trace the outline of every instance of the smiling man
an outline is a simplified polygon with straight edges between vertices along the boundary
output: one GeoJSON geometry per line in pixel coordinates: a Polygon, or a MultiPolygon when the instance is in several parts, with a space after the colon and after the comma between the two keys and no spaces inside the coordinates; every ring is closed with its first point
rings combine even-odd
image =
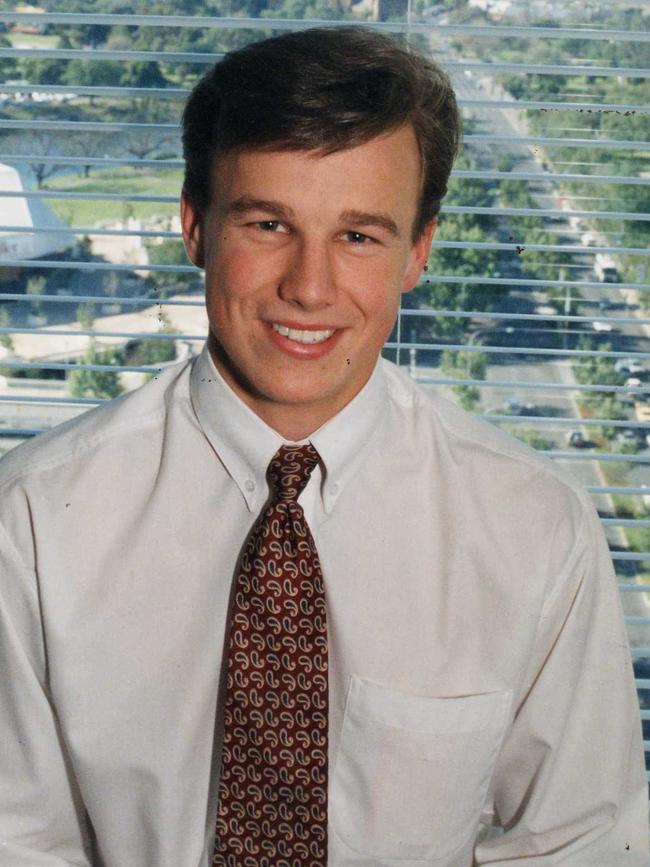
{"type": "Polygon", "coordinates": [[[616,583],[598,517],[584,492],[534,452],[418,386],[379,354],[394,325],[402,293],[413,290],[425,263],[459,138],[460,121],[449,81],[436,66],[364,27],[306,31],[267,40],[227,55],[195,87],[184,112],[185,183],[180,207],[188,255],[204,271],[210,333],[201,357],[171,367],[146,386],[12,452],[0,464],[0,690],[0,866],[101,865],[105,867],[422,867],[552,867],[648,867],[647,796],[637,703],[616,583]]]}
{"type": "Polygon", "coordinates": [[[206,273],[206,300],[211,329],[209,344],[214,362],[226,382],[259,417],[290,441],[308,436],[343,409],[365,386],[394,324],[402,294],[416,285],[427,257],[435,225],[434,218],[413,237],[418,215],[422,170],[418,141],[411,125],[402,125],[356,146],[331,153],[269,149],[228,153],[214,162],[209,182],[217,193],[204,209],[186,188],[182,202],[182,222],[190,256],[206,273]]]}

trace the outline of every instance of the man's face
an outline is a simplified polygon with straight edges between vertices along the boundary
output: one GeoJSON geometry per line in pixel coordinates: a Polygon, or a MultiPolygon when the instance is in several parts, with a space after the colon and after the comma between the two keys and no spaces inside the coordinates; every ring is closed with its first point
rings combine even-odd
{"type": "Polygon", "coordinates": [[[366,383],[393,325],[402,293],[414,288],[426,260],[434,225],[414,243],[412,233],[420,191],[421,167],[416,137],[408,126],[353,148],[328,155],[302,151],[245,151],[216,159],[211,180],[212,201],[206,213],[198,214],[184,195],[181,208],[184,237],[191,260],[205,270],[207,311],[210,325],[210,346],[215,363],[227,382],[259,416],[285,437],[300,440],[342,409],[366,383]]]}

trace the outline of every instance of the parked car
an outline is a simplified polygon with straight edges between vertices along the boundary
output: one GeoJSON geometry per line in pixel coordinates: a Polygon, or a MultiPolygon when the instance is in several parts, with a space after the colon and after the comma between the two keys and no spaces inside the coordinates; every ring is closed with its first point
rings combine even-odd
{"type": "Polygon", "coordinates": [[[597,254],[595,258],[594,271],[599,282],[613,283],[620,282],[620,277],[617,264],[609,255],[597,254]]]}
{"type": "Polygon", "coordinates": [[[585,448],[591,443],[584,435],[582,431],[578,430],[572,430],[567,433],[566,440],[568,445],[577,448],[585,448]]]}
{"type": "Polygon", "coordinates": [[[592,324],[593,331],[602,332],[612,332],[612,324],[604,320],[596,320],[592,324]]]}
{"type": "Polygon", "coordinates": [[[635,445],[639,445],[639,434],[637,430],[632,429],[624,429],[618,432],[616,436],[617,440],[622,444],[635,445]]]}
{"type": "Polygon", "coordinates": [[[617,373],[625,374],[629,376],[637,376],[645,373],[645,368],[641,363],[633,359],[625,358],[615,362],[614,368],[617,373]]]}
{"type": "Polygon", "coordinates": [[[612,302],[607,298],[603,298],[598,301],[598,306],[601,311],[605,311],[611,309],[613,306],[612,302]]]}
{"type": "Polygon", "coordinates": [[[513,397],[505,401],[504,408],[505,412],[511,415],[524,415],[524,416],[537,414],[537,408],[534,404],[529,402],[525,403],[521,403],[517,398],[513,397]]]}

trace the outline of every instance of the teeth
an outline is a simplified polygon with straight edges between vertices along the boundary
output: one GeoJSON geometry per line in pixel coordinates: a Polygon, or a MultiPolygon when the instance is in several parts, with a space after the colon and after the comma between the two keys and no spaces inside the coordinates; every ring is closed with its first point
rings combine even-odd
{"type": "Polygon", "coordinates": [[[280,334],[294,341],[306,344],[313,344],[323,342],[333,335],[335,329],[319,330],[295,330],[279,324],[271,323],[274,330],[280,334]]]}

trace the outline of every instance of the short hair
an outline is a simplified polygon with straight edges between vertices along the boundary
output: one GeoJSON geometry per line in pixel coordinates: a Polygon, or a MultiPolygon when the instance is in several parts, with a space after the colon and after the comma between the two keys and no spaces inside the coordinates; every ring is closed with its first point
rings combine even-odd
{"type": "Polygon", "coordinates": [[[211,169],[216,156],[247,150],[313,150],[327,154],[354,147],[410,123],[418,141],[423,171],[421,190],[413,232],[415,240],[440,210],[453,162],[460,145],[462,125],[450,79],[437,65],[416,52],[401,48],[393,39],[367,27],[349,26],[309,29],[262,40],[226,54],[193,88],[183,112],[184,191],[199,213],[205,213],[211,201],[211,169]]]}

